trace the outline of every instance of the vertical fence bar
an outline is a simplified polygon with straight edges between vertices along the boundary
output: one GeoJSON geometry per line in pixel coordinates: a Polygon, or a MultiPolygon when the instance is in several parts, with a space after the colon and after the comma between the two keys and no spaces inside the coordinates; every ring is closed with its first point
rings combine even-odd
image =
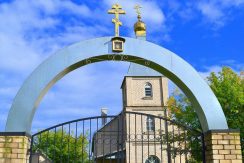
{"type": "MultiPolygon", "coordinates": [[[[182,144],[181,144],[181,132],[180,132],[180,128],[178,126],[177,129],[178,129],[178,136],[179,136],[179,140],[178,140],[179,142],[178,142],[178,147],[177,148],[178,148],[177,151],[179,151],[179,155],[180,155],[180,163],[181,163],[181,159],[182,159],[181,156],[182,156],[182,148],[181,147],[182,144]],[[179,150],[178,150],[179,149],[179,150]]],[[[176,152],[177,155],[177,152],[176,152]]]]}
{"type": "Polygon", "coordinates": [[[98,133],[98,126],[99,120],[98,122],[99,118],[96,118],[96,137],[94,141],[95,154],[94,158],[95,156],[95,160],[97,163],[97,159],[98,153],[96,152],[98,152],[97,148],[98,144],[98,136],[99,138],[98,133]]]}
{"type": "Polygon", "coordinates": [[[130,112],[129,114],[129,126],[128,124],[129,128],[129,163],[130,163],[130,151],[131,153],[130,149],[130,145],[131,135],[130,129],[131,127],[130,120],[131,116],[130,118],[131,114],[130,112]]]}
{"type": "MultiPolygon", "coordinates": [[[[40,134],[40,142],[42,142],[42,134],[40,134]]],[[[38,163],[39,161],[39,155],[38,157],[38,163]]]]}
{"type": "Polygon", "coordinates": [[[137,162],[137,125],[136,121],[137,123],[136,116],[138,114],[134,114],[135,118],[135,128],[134,126],[135,134],[135,162],[137,162]]]}
{"type": "Polygon", "coordinates": [[[93,144],[94,144],[93,151],[94,149],[93,154],[93,158],[94,156],[93,162],[97,162],[97,150],[98,136],[98,131],[97,133],[98,129],[98,119],[100,118],[96,118],[96,136],[95,134],[96,137],[92,140],[94,141],[93,144]]]}
{"type": "Polygon", "coordinates": [[[112,156],[112,150],[111,143],[114,142],[110,139],[112,139],[112,134],[114,134],[112,131],[112,125],[110,125],[109,129],[110,133],[109,131],[110,134],[109,135],[110,141],[109,142],[110,146],[109,144],[110,147],[109,148],[110,162],[111,163],[112,163],[111,154],[112,156]]]}
{"type": "Polygon", "coordinates": [[[70,160],[70,122],[69,124],[69,129],[68,142],[68,163],[70,160]]]}
{"type": "Polygon", "coordinates": [[[53,148],[54,155],[54,159],[56,159],[55,154],[56,156],[56,149],[55,151],[56,147],[56,131],[57,133],[56,128],[55,126],[55,130],[54,133],[55,131],[54,136],[54,150],[53,148]]]}
{"type": "Polygon", "coordinates": [[[187,162],[187,144],[186,146],[187,141],[186,143],[187,138],[186,134],[186,130],[184,128],[184,150],[185,158],[185,162],[187,162]]]}
{"type": "MultiPolygon", "coordinates": [[[[171,163],[171,150],[169,140],[168,124],[167,118],[165,121],[165,129],[166,137],[167,149],[167,153],[168,163],[171,163]]],[[[166,108],[164,111],[164,116],[167,117],[166,108]]]]}
{"type": "Polygon", "coordinates": [[[77,160],[77,123],[79,122],[76,122],[75,128],[76,126],[75,133],[75,163],[77,160]]]}
{"type": "MultiPolygon", "coordinates": [[[[62,128],[61,131],[62,131],[62,136],[61,136],[61,147],[63,147],[63,125],[62,125],[62,128]]],[[[63,162],[63,154],[62,154],[62,156],[61,156],[61,163],[63,162]]],[[[61,149],[63,151],[63,149],[61,149]]],[[[63,153],[63,152],[62,152],[63,153]]]]}
{"type": "Polygon", "coordinates": [[[83,120],[82,133],[82,162],[84,162],[84,138],[85,140],[84,136],[85,138],[84,129],[84,120],[83,120]]]}
{"type": "MultiPolygon", "coordinates": [[[[147,130],[146,132],[147,134],[147,143],[148,147],[147,145],[148,151],[148,156],[147,157],[151,156],[150,155],[150,154],[149,150],[150,152],[149,147],[149,135],[148,126],[146,126],[147,130]]],[[[146,116],[146,118],[147,118],[147,117],[146,116]]]]}
{"type": "Polygon", "coordinates": [[[89,147],[88,151],[89,159],[89,163],[91,160],[91,133],[92,135],[91,126],[91,118],[89,121],[89,147]]]}
{"type": "Polygon", "coordinates": [[[49,129],[47,132],[46,140],[47,138],[46,143],[45,149],[46,153],[47,158],[48,156],[48,150],[49,136],[49,129]]]}
{"type": "Polygon", "coordinates": [[[121,123],[122,130],[121,128],[122,133],[121,142],[121,161],[124,163],[124,154],[125,156],[124,152],[123,147],[124,149],[124,140],[125,142],[124,135],[124,113],[122,112],[121,114],[122,118],[121,116],[121,121],[122,125],[121,123]]]}
{"type": "MultiPolygon", "coordinates": [[[[119,117],[117,117],[118,122],[117,127],[117,153],[119,153],[119,117]]],[[[117,154],[117,162],[119,163],[119,154],[117,154]]]]}
{"type": "Polygon", "coordinates": [[[33,148],[34,136],[31,137],[31,142],[30,151],[29,162],[32,163],[32,158],[33,152],[33,148]]]}
{"type": "MultiPolygon", "coordinates": [[[[104,157],[104,149],[105,142],[105,138],[104,134],[105,136],[105,131],[101,131],[102,133],[102,153],[104,157]]],[[[104,159],[105,159],[103,156],[102,160],[103,158],[102,162],[104,163],[104,159]]]]}
{"type": "Polygon", "coordinates": [[[156,130],[155,121],[156,123],[155,118],[153,118],[154,122],[154,136],[153,134],[154,138],[153,137],[154,145],[154,153],[156,157],[156,130]]]}
{"type": "Polygon", "coordinates": [[[141,157],[143,163],[143,158],[144,152],[143,147],[144,149],[143,142],[143,137],[144,139],[143,134],[143,119],[141,114],[141,141],[142,145],[141,143],[142,147],[142,159],[141,157]]]}
{"type": "Polygon", "coordinates": [[[203,163],[206,163],[206,160],[205,155],[206,157],[205,152],[206,151],[205,144],[204,135],[202,132],[201,136],[202,142],[202,159],[203,163]]]}
{"type": "Polygon", "coordinates": [[[163,151],[162,142],[163,144],[162,135],[162,120],[160,117],[160,134],[159,132],[160,136],[160,147],[161,151],[160,149],[161,162],[163,162],[162,151],[163,151]]]}
{"type": "MultiPolygon", "coordinates": [[[[175,134],[175,132],[174,125],[172,125],[173,129],[173,138],[174,140],[175,134]]],[[[175,155],[175,142],[173,139],[173,149],[174,151],[173,151],[175,155]]],[[[174,163],[175,163],[175,156],[174,158],[174,163]]]]}

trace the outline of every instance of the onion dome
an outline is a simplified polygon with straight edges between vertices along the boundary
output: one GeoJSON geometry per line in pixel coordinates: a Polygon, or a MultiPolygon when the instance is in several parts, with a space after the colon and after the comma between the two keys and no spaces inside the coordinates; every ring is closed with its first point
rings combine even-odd
{"type": "Polygon", "coordinates": [[[142,20],[141,22],[141,17],[142,16],[138,15],[138,20],[134,25],[134,29],[136,36],[146,36],[146,25],[142,20]]]}

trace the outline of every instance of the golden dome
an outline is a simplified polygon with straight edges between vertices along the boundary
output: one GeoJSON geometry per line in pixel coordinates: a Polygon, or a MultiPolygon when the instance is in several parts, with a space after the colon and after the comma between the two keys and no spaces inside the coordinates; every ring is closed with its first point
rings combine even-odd
{"type": "Polygon", "coordinates": [[[134,29],[136,36],[145,36],[146,34],[146,25],[142,20],[141,22],[141,18],[142,17],[138,16],[138,20],[134,25],[134,29]]]}

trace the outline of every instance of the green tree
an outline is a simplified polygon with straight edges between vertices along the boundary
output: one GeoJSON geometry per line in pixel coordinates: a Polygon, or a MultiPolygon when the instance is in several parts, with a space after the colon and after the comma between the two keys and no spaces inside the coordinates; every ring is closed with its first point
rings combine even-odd
{"type": "Polygon", "coordinates": [[[226,116],[227,121],[229,128],[238,128],[241,130],[242,138],[244,138],[244,124],[244,80],[237,74],[234,71],[227,67],[223,67],[221,72],[217,74],[212,72],[208,78],[209,84],[211,88],[217,97],[221,105],[226,116]]]}
{"type": "Polygon", "coordinates": [[[38,152],[38,151],[42,153],[49,159],[54,162],[77,162],[88,163],[89,161],[87,147],[88,149],[88,144],[87,135],[83,136],[82,134],[78,136],[76,139],[74,135],[71,131],[71,134],[70,134],[64,130],[63,131],[60,129],[55,132],[53,131],[48,131],[41,134],[36,137],[33,146],[33,152],[38,152]]]}
{"type": "Polygon", "coordinates": [[[231,68],[227,67],[223,67],[221,71],[217,74],[212,72],[208,78],[209,84],[211,88],[217,97],[222,107],[226,117],[229,128],[235,129],[239,127],[240,131],[242,144],[242,152],[244,156],[244,79],[239,75],[234,72],[231,68]]]}
{"type": "MultiPolygon", "coordinates": [[[[170,111],[170,118],[186,126],[188,126],[192,128],[193,129],[201,131],[201,128],[200,123],[195,112],[192,108],[192,106],[188,98],[177,89],[176,89],[171,96],[168,101],[168,108],[170,111]]],[[[171,143],[177,142],[180,144],[184,144],[184,143],[186,139],[188,143],[184,147],[183,149],[179,149],[177,146],[173,151],[176,151],[174,155],[182,153],[185,150],[190,152],[190,156],[192,157],[187,160],[191,163],[198,163],[202,162],[202,148],[201,137],[199,137],[199,133],[196,132],[191,130],[186,130],[186,135],[182,134],[178,135],[178,134],[175,135],[171,133],[168,134],[168,138],[171,143]]],[[[184,130],[186,129],[181,129],[184,130]]]]}
{"type": "Polygon", "coordinates": [[[196,112],[194,111],[190,101],[189,100],[186,96],[177,89],[171,95],[168,101],[168,107],[170,111],[170,113],[171,119],[175,119],[176,121],[181,123],[185,125],[195,129],[201,131],[201,126],[199,120],[198,120],[196,112]]]}
{"type": "MultiPolygon", "coordinates": [[[[227,67],[223,67],[221,71],[217,74],[213,72],[207,78],[209,85],[213,91],[221,105],[225,114],[229,128],[233,128],[234,129],[239,128],[241,132],[242,147],[242,151],[244,151],[244,93],[244,82],[243,78],[234,72],[234,71],[227,67]]],[[[168,104],[170,111],[171,109],[172,115],[171,113],[172,118],[182,123],[192,127],[192,128],[199,129],[201,128],[200,123],[194,110],[193,109],[191,104],[188,98],[183,94],[176,90],[169,99],[168,104]]]]}

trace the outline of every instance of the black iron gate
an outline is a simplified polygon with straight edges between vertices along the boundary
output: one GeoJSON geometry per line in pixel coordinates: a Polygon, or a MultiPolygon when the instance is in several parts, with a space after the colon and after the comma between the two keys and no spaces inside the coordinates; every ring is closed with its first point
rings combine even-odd
{"type": "Polygon", "coordinates": [[[133,112],[123,112],[116,116],[100,116],[81,119],[71,121],[54,126],[37,133],[32,136],[30,155],[30,162],[33,163],[43,162],[47,163],[51,162],[64,163],[72,162],[87,163],[91,163],[95,162],[100,163],[115,163],[113,162],[141,163],[180,162],[205,162],[204,157],[204,138],[202,132],[190,128],[169,119],[165,117],[133,112]]]}

